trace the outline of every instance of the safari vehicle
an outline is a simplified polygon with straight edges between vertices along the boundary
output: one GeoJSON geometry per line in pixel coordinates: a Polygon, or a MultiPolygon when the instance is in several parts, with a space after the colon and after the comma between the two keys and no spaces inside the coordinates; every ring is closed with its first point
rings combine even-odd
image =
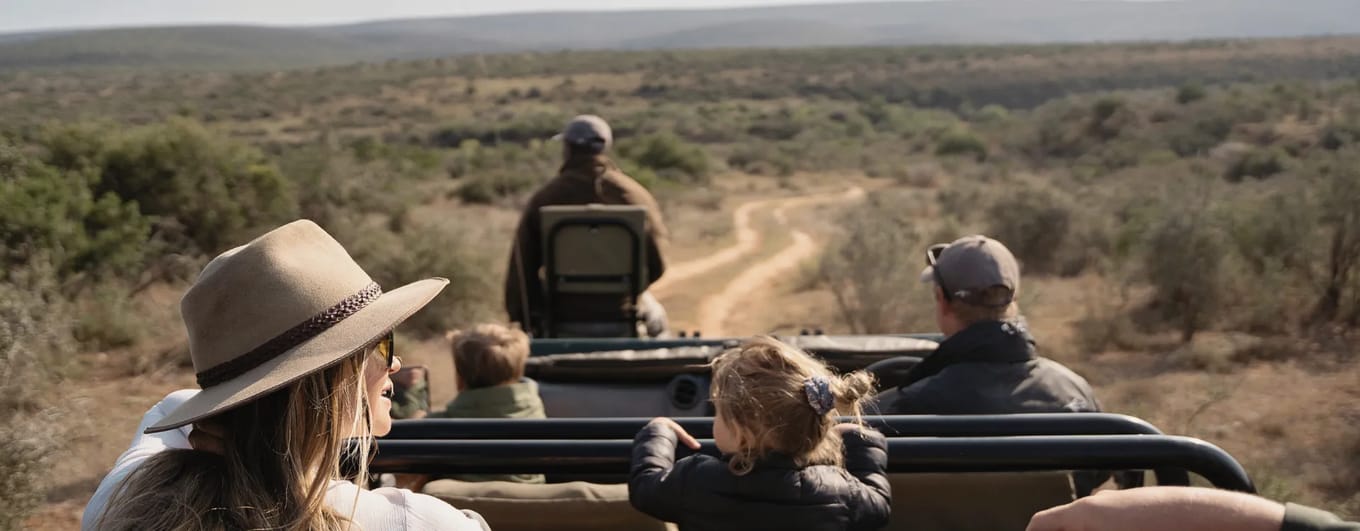
{"type": "MultiPolygon", "coordinates": [[[[711,440],[713,407],[709,401],[709,361],[739,339],[640,339],[635,315],[627,311],[595,323],[573,319],[570,302],[581,297],[608,296],[633,301],[642,290],[645,218],[637,208],[590,206],[544,208],[545,297],[552,315],[545,316],[547,337],[533,340],[525,374],[538,382],[548,419],[452,419],[399,421],[380,445],[372,470],[413,474],[545,473],[548,484],[480,483],[436,479],[423,489],[459,507],[478,511],[499,531],[527,529],[665,529],[666,525],[632,509],[626,483],[633,435],[653,416],[675,417],[694,436],[711,440]]],[[[1073,477],[1122,470],[1120,486],[1142,485],[1148,470],[1156,484],[1188,485],[1193,472],[1217,487],[1251,492],[1254,487],[1240,465],[1221,449],[1194,439],[1166,436],[1147,422],[1119,414],[1056,414],[969,416],[868,416],[864,420],[888,436],[894,513],[889,528],[919,531],[1021,531],[1036,511],[1071,501],[1079,493],[1073,477]]],[[[864,369],[875,375],[882,388],[895,387],[905,373],[937,347],[938,335],[829,336],[817,334],[781,338],[843,371],[864,369]]],[[[716,453],[713,441],[704,439],[703,452],[716,453]]]]}
{"type": "MultiPolygon", "coordinates": [[[[457,507],[479,511],[497,530],[542,529],[666,529],[665,524],[634,510],[628,502],[626,481],[633,435],[653,416],[672,416],[703,442],[703,452],[714,453],[707,362],[737,339],[537,339],[525,373],[538,381],[549,419],[453,419],[397,421],[390,436],[381,440],[372,470],[437,475],[444,473],[539,473],[547,475],[548,484],[476,483],[436,479],[423,489],[457,507]]],[[[1073,474],[1085,471],[1140,471],[1135,477],[1160,484],[1189,485],[1191,473],[1220,488],[1251,492],[1255,489],[1242,467],[1223,450],[1197,439],[1167,436],[1145,421],[1123,415],[1067,413],[1055,414],[964,416],[867,416],[864,420],[889,437],[889,469],[893,492],[893,518],[888,528],[934,531],[1022,531],[1033,512],[1074,500],[1073,474]]],[[[888,383],[934,348],[932,336],[799,336],[781,338],[812,353],[841,370],[867,369],[888,383]]]]}

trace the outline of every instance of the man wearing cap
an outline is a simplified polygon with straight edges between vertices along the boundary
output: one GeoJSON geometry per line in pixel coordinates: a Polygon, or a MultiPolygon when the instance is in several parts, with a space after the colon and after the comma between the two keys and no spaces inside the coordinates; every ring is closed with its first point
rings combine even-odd
{"type": "MultiPolygon", "coordinates": [[[[647,210],[646,258],[647,284],[653,283],[664,273],[665,265],[661,248],[668,236],[657,202],[645,188],[621,171],[605,154],[612,144],[611,127],[599,116],[583,115],[571,120],[557,138],[563,142],[564,162],[556,176],[533,194],[525,207],[516,234],[516,242],[511,252],[505,286],[505,305],[511,321],[516,322],[532,334],[540,329],[544,302],[543,284],[540,271],[543,266],[540,210],[543,206],[600,204],[641,206],[647,210]]],[[[637,299],[637,315],[645,322],[648,335],[657,336],[667,331],[666,312],[652,294],[644,292],[637,299]]],[[[589,319],[591,315],[609,316],[620,311],[618,300],[601,300],[572,309],[577,317],[589,319]]]]}
{"type": "Polygon", "coordinates": [[[927,264],[921,280],[934,285],[936,316],[940,331],[946,336],[935,352],[916,365],[899,381],[891,382],[898,387],[882,392],[876,399],[881,414],[991,414],[1100,411],[1088,382],[1059,363],[1037,356],[1036,347],[1014,300],[1020,289],[1019,266],[1010,251],[1000,242],[983,236],[968,236],[949,244],[934,245],[927,251],[927,264]]]}

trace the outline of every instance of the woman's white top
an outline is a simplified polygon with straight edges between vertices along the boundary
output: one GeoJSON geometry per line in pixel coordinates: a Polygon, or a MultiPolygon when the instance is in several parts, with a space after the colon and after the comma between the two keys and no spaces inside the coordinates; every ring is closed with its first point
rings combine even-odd
{"type": "MultiPolygon", "coordinates": [[[[480,531],[487,529],[485,522],[475,513],[460,511],[434,497],[397,488],[361,489],[352,482],[332,481],[327,493],[326,502],[341,516],[350,516],[359,529],[366,531],[393,530],[435,530],[480,531]]],[[[113,468],[104,478],[85,509],[82,520],[82,531],[95,530],[94,525],[117,486],[130,475],[147,459],[166,449],[189,449],[189,426],[153,434],[142,433],[147,427],[154,424],[199,391],[195,390],[182,390],[171,393],[147,412],[135,432],[130,448],[119,457],[113,468]]]]}

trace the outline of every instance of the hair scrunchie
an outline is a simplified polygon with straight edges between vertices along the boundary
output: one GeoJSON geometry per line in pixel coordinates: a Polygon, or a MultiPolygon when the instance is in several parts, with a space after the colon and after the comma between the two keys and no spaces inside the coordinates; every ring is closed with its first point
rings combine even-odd
{"type": "Polygon", "coordinates": [[[814,375],[805,380],[803,385],[807,400],[809,404],[817,414],[824,415],[833,410],[835,399],[830,388],[830,382],[826,377],[819,375],[814,375]]]}

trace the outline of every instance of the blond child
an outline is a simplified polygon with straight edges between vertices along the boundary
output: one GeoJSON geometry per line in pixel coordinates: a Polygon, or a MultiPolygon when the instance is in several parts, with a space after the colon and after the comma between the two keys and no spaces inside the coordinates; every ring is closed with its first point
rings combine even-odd
{"type": "Polygon", "coordinates": [[[824,364],[805,353],[770,337],[759,337],[721,355],[712,362],[712,400],[715,406],[714,440],[723,458],[698,454],[675,461],[677,441],[697,451],[699,443],[670,418],[653,419],[635,438],[629,486],[630,501],[635,508],[660,519],[678,523],[682,531],[717,530],[865,530],[882,528],[889,520],[890,490],[886,474],[886,442],[881,433],[852,424],[836,424],[837,414],[859,417],[861,400],[875,392],[872,378],[861,370],[837,378],[824,364]]]}
{"type": "MultiPolygon", "coordinates": [[[[545,418],[544,406],[534,381],[524,377],[525,365],[529,355],[529,338],[523,331],[495,324],[480,324],[469,330],[450,334],[458,394],[448,404],[445,410],[430,416],[446,418],[545,418]]],[[[540,475],[458,475],[451,478],[467,481],[483,481],[496,480],[526,483],[544,483],[544,477],[540,475]]]]}

